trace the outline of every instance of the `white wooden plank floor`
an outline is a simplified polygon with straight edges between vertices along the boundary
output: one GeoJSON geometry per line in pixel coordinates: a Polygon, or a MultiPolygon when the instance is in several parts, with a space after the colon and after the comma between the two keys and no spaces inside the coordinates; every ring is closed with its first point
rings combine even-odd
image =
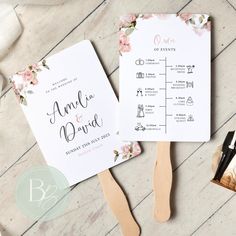
{"type": "MultiPolygon", "coordinates": [[[[118,16],[130,12],[160,12],[169,13],[184,12],[207,13],[211,15],[213,19],[212,48],[212,140],[207,143],[173,143],[173,159],[174,183],[172,197],[173,216],[169,222],[162,224],[155,222],[152,216],[153,203],[152,182],[152,171],[154,164],[156,152],[156,144],[152,142],[141,143],[145,152],[140,157],[114,168],[113,172],[128,195],[132,209],[142,229],[142,235],[148,236],[157,235],[172,236],[192,235],[209,236],[225,235],[227,236],[236,235],[236,200],[235,193],[210,183],[213,174],[211,170],[211,157],[217,145],[221,144],[228,131],[236,129],[236,84],[235,80],[236,64],[236,0],[181,0],[177,1],[165,0],[112,0],[108,1],[96,0],[71,0],[60,6],[27,6],[17,5],[16,10],[24,29],[23,34],[6,57],[0,63],[0,70],[6,77],[30,63],[36,62],[45,57],[71,45],[85,38],[92,40],[102,62],[113,87],[118,95],[119,75],[117,41],[118,16]]],[[[3,235],[73,235],[120,235],[120,230],[116,220],[104,200],[97,177],[92,178],[77,185],[69,192],[70,204],[64,215],[47,222],[34,221],[25,217],[17,208],[14,196],[15,186],[18,176],[31,166],[45,163],[42,155],[11,89],[9,84],[5,83],[5,89],[1,97],[0,118],[0,226],[3,230],[3,235]]]]}

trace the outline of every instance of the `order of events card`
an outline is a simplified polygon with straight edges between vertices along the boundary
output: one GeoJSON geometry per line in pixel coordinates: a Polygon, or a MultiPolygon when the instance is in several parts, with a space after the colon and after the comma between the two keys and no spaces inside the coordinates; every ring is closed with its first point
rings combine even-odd
{"type": "Polygon", "coordinates": [[[210,28],[211,24],[209,16],[204,14],[131,14],[120,18],[119,33],[120,71],[120,131],[121,137],[125,140],[156,141],[207,141],[210,137],[210,28]]]}
{"type": "Polygon", "coordinates": [[[48,164],[60,170],[66,177],[70,185],[72,185],[120,163],[134,156],[140,155],[141,149],[137,142],[121,142],[118,133],[118,122],[117,118],[118,106],[118,102],[92,45],[87,39],[56,54],[37,64],[30,65],[24,70],[17,73],[10,78],[16,95],[27,118],[41,150],[48,164]]]}

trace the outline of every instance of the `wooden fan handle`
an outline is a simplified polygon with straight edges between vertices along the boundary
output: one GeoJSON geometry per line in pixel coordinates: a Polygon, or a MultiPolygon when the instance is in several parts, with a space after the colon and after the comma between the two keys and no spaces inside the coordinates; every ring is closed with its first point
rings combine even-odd
{"type": "Polygon", "coordinates": [[[154,187],[155,204],[154,211],[154,216],[159,222],[163,222],[167,221],[170,217],[171,213],[170,204],[170,197],[172,182],[172,168],[170,156],[170,142],[158,142],[157,145],[157,158],[154,170],[154,177],[153,181],[154,187]]]}
{"type": "Polygon", "coordinates": [[[121,227],[122,232],[124,236],[139,236],[140,234],[140,229],[138,225],[132,215],[127,201],[126,197],[120,187],[115,180],[109,170],[106,170],[98,174],[99,180],[102,187],[105,198],[117,219],[121,227]]]}

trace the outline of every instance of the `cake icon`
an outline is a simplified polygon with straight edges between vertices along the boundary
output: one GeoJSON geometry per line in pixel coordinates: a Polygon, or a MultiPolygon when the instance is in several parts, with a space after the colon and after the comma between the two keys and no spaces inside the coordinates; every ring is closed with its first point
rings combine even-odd
{"type": "Polygon", "coordinates": [[[194,104],[193,100],[191,96],[189,96],[186,101],[186,105],[188,106],[192,106],[194,104]]]}

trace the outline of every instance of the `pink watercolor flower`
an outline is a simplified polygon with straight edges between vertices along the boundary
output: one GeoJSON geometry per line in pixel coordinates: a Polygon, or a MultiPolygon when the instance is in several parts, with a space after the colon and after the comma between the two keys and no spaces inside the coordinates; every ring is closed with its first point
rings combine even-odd
{"type": "Polygon", "coordinates": [[[205,27],[207,31],[211,31],[211,21],[208,21],[205,25],[205,27]]]}
{"type": "Polygon", "coordinates": [[[191,20],[192,14],[193,13],[182,13],[180,14],[179,15],[179,16],[181,19],[182,20],[185,22],[189,20],[190,18],[191,20]]]}
{"type": "Polygon", "coordinates": [[[132,149],[133,147],[133,156],[136,156],[140,154],[141,153],[141,149],[138,143],[136,142],[134,143],[132,149]]]}
{"type": "Polygon", "coordinates": [[[41,70],[42,72],[42,68],[45,68],[49,70],[49,68],[46,64],[46,60],[44,60],[39,64],[33,64],[29,66],[28,67],[28,68],[22,71],[16,72],[17,76],[10,79],[12,83],[14,92],[15,92],[21,104],[26,105],[27,105],[27,94],[32,94],[33,92],[33,90],[31,90],[31,86],[33,85],[37,85],[38,83],[37,75],[41,70]]]}
{"type": "Polygon", "coordinates": [[[15,89],[19,91],[20,92],[24,89],[24,85],[19,83],[16,85],[15,84],[15,89]]]}
{"type": "Polygon", "coordinates": [[[34,76],[32,80],[30,82],[34,85],[38,84],[38,81],[36,77],[34,76]]]}
{"type": "Polygon", "coordinates": [[[120,31],[119,36],[119,51],[122,52],[129,52],[131,50],[131,46],[129,40],[129,39],[126,34],[122,31],[120,31]]]}
{"type": "Polygon", "coordinates": [[[21,83],[17,83],[16,85],[15,81],[12,81],[13,89],[15,91],[21,92],[23,89],[23,84],[21,83]]]}
{"type": "Polygon", "coordinates": [[[39,70],[40,69],[38,64],[34,63],[36,64],[32,64],[31,66],[33,70],[39,70]]]}
{"type": "Polygon", "coordinates": [[[137,16],[134,14],[130,14],[125,16],[120,17],[120,28],[125,27],[125,28],[130,26],[132,23],[136,21],[137,16]]]}
{"type": "Polygon", "coordinates": [[[116,150],[114,150],[115,158],[114,156],[114,161],[116,161],[119,156],[122,156],[123,159],[128,159],[136,156],[140,154],[141,153],[141,149],[138,143],[139,142],[131,142],[127,143],[120,147],[120,152],[116,150]]]}
{"type": "Polygon", "coordinates": [[[13,90],[15,93],[18,100],[19,102],[20,100],[20,92],[22,89],[21,88],[17,88],[15,83],[13,80],[12,83],[13,90]]]}
{"type": "Polygon", "coordinates": [[[144,14],[142,17],[142,19],[149,19],[153,17],[153,14],[144,14]]]}
{"type": "Polygon", "coordinates": [[[28,69],[25,70],[17,73],[22,76],[22,77],[25,82],[27,81],[33,84],[34,85],[38,84],[38,81],[36,77],[36,72],[32,70],[28,69]]]}
{"type": "Polygon", "coordinates": [[[34,75],[32,71],[28,69],[23,70],[25,71],[18,72],[19,76],[20,74],[24,80],[25,81],[31,81],[33,79],[34,75]]]}
{"type": "Polygon", "coordinates": [[[131,149],[129,145],[126,145],[122,146],[121,150],[122,148],[122,152],[125,156],[126,155],[130,154],[130,149],[131,149]]]}

